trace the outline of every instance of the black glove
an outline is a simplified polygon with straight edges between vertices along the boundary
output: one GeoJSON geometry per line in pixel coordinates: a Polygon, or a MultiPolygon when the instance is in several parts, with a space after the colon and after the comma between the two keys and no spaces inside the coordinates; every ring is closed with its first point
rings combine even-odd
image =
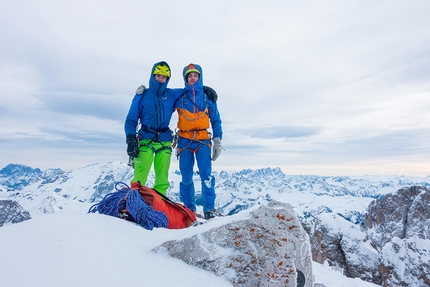
{"type": "Polygon", "coordinates": [[[138,157],[139,151],[139,143],[137,137],[136,139],[136,135],[127,135],[126,141],[127,145],[127,153],[130,157],[134,158],[138,157]]]}
{"type": "Polygon", "coordinates": [[[208,99],[214,103],[216,103],[216,102],[218,98],[218,96],[215,90],[210,87],[206,86],[204,86],[203,89],[204,92],[208,98],[208,99]]]}

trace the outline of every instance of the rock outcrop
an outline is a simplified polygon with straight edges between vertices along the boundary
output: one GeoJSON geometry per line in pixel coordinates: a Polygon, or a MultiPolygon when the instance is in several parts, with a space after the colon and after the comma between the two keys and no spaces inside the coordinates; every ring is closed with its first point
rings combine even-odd
{"type": "Polygon", "coordinates": [[[326,262],[331,266],[335,266],[343,270],[343,274],[348,277],[355,278],[359,278],[363,280],[377,284],[381,284],[380,275],[378,269],[378,252],[366,238],[365,234],[360,230],[359,226],[346,221],[338,215],[330,213],[325,213],[320,215],[318,219],[315,220],[311,237],[312,255],[314,261],[322,264],[326,262]]]}
{"type": "Polygon", "coordinates": [[[18,223],[26,220],[31,219],[30,213],[24,209],[23,208],[18,202],[11,200],[0,200],[0,227],[4,225],[5,224],[14,223],[18,223]]]}
{"type": "Polygon", "coordinates": [[[379,268],[383,281],[383,287],[400,286],[430,286],[430,240],[416,239],[418,238],[401,239],[395,236],[391,241],[384,246],[380,253],[380,264],[379,268]]]}
{"type": "Polygon", "coordinates": [[[365,219],[364,231],[368,234],[372,241],[379,251],[379,271],[382,278],[383,286],[430,286],[430,242],[430,192],[427,188],[420,186],[411,186],[413,187],[399,189],[396,193],[389,194],[380,199],[373,201],[369,206],[365,219]]]}
{"type": "Polygon", "coordinates": [[[401,239],[406,238],[410,238],[416,236],[421,239],[430,239],[430,192],[426,187],[412,186],[413,187],[403,188],[394,193],[385,195],[382,199],[374,200],[369,206],[365,217],[364,226],[365,230],[369,235],[378,248],[382,248],[386,243],[390,242],[393,237],[397,237],[401,239]]]}
{"type": "Polygon", "coordinates": [[[312,265],[309,238],[300,223],[293,209],[289,204],[272,201],[267,206],[263,205],[258,209],[252,212],[249,219],[231,223],[179,241],[168,241],[153,250],[157,252],[167,252],[171,256],[182,260],[187,263],[212,272],[219,276],[223,276],[235,286],[269,286],[273,287],[280,286],[304,286],[309,287],[313,286],[312,265]]]}
{"type": "Polygon", "coordinates": [[[341,216],[331,213],[322,213],[311,220],[303,220],[310,237],[313,260],[319,263],[327,262],[331,266],[335,266],[341,269],[346,276],[360,279],[383,286],[430,286],[430,223],[430,191],[424,186],[413,186],[406,188],[401,188],[396,192],[388,194],[371,202],[364,217],[364,224],[360,227],[345,220],[341,216]]]}

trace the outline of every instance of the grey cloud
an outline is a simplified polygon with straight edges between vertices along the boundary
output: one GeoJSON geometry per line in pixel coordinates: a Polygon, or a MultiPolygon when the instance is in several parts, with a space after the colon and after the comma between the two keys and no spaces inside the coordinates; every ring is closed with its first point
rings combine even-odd
{"type": "Polygon", "coordinates": [[[156,61],[165,60],[172,66],[171,87],[182,87],[181,69],[189,62],[202,64],[206,84],[216,89],[219,95],[218,105],[223,122],[225,152],[216,163],[245,163],[250,166],[282,164],[300,167],[304,164],[319,165],[319,173],[334,163],[350,164],[353,170],[355,162],[368,161],[361,166],[373,167],[375,162],[396,161],[402,163],[413,157],[419,164],[416,173],[428,167],[428,132],[430,128],[427,114],[430,76],[430,1],[395,2],[386,0],[349,3],[329,0],[322,3],[261,3],[257,1],[242,3],[222,0],[212,3],[185,6],[177,1],[167,0],[161,4],[132,0],[127,5],[97,0],[88,2],[85,9],[73,1],[24,0],[17,2],[11,1],[0,10],[0,27],[9,27],[0,31],[0,121],[0,149],[9,151],[2,154],[1,163],[5,165],[20,157],[47,165],[51,153],[68,164],[80,157],[80,163],[124,157],[123,123],[136,87],[148,82],[150,68],[156,61]],[[185,15],[193,15],[197,26],[193,27],[185,15]],[[162,14],[167,21],[159,21],[162,14]]]}
{"type": "Polygon", "coordinates": [[[411,158],[417,156],[430,157],[430,151],[428,143],[430,142],[430,135],[424,130],[417,130],[413,131],[407,130],[402,131],[384,133],[383,134],[374,136],[349,140],[343,144],[347,147],[349,151],[354,153],[359,154],[363,157],[371,158],[376,156],[381,157],[410,156],[411,158]]]}
{"type": "Polygon", "coordinates": [[[276,139],[286,139],[307,137],[318,134],[322,131],[321,127],[296,126],[290,126],[284,125],[286,126],[276,126],[264,127],[241,129],[237,129],[238,132],[244,135],[247,135],[253,138],[276,139]]]}
{"type": "Polygon", "coordinates": [[[100,118],[113,119],[122,121],[124,120],[134,94],[128,95],[86,94],[77,92],[48,92],[37,95],[37,96],[46,109],[54,113],[78,115],[89,115],[100,118]]]}

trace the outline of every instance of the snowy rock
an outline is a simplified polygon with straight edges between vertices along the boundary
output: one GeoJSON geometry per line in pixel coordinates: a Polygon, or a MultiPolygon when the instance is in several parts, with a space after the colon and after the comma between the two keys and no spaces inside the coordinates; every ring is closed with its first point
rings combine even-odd
{"type": "Polygon", "coordinates": [[[365,218],[364,226],[371,238],[378,248],[382,248],[386,243],[390,242],[393,237],[397,237],[401,239],[416,236],[421,239],[430,239],[430,192],[426,187],[420,186],[411,186],[413,187],[403,188],[394,193],[388,194],[381,199],[374,200],[369,206],[365,218]]]}
{"type": "Polygon", "coordinates": [[[377,284],[381,283],[380,275],[378,269],[378,255],[377,251],[366,238],[366,234],[362,232],[358,226],[347,221],[341,216],[331,213],[322,213],[314,222],[314,226],[309,229],[314,231],[311,234],[312,257],[314,261],[322,264],[326,262],[331,266],[338,267],[346,277],[359,278],[363,280],[377,284]]]}
{"type": "Polygon", "coordinates": [[[430,240],[425,240],[417,238],[402,239],[395,237],[392,241],[386,244],[380,253],[380,268],[384,283],[384,286],[430,286],[430,240]]]}
{"type": "Polygon", "coordinates": [[[399,189],[397,192],[391,193],[373,201],[369,205],[362,228],[355,224],[350,223],[338,215],[331,213],[322,213],[312,220],[313,225],[309,226],[309,221],[305,223],[311,238],[313,260],[319,263],[327,262],[331,266],[335,266],[341,269],[346,276],[360,279],[380,285],[387,286],[428,286],[429,262],[428,255],[430,248],[426,248],[430,243],[430,194],[429,190],[425,187],[412,186],[399,189]],[[416,244],[416,240],[420,240],[420,245],[416,244]]]}
{"type": "Polygon", "coordinates": [[[367,214],[365,216],[365,224],[363,229],[369,236],[379,252],[379,268],[381,275],[383,286],[430,286],[430,237],[430,192],[426,187],[420,186],[414,186],[400,189],[395,193],[385,195],[382,199],[375,200],[369,206],[367,214]]]}
{"type": "Polygon", "coordinates": [[[11,223],[18,223],[26,220],[31,219],[30,213],[22,208],[22,207],[18,202],[11,200],[0,200],[0,227],[6,224],[11,223]]]}
{"type": "Polygon", "coordinates": [[[313,286],[312,266],[309,239],[290,204],[271,201],[267,206],[263,205],[258,209],[252,212],[249,219],[228,224],[179,241],[168,241],[153,250],[157,252],[167,252],[170,256],[180,259],[189,264],[212,272],[219,276],[224,276],[235,286],[298,286],[297,282],[301,280],[303,275],[306,281],[304,286],[309,287],[313,286]]]}
{"type": "Polygon", "coordinates": [[[30,184],[39,181],[41,178],[42,172],[39,168],[34,169],[30,167],[22,165],[16,164],[9,164],[9,165],[0,170],[0,184],[6,186],[12,190],[20,190],[26,186],[30,184]]]}

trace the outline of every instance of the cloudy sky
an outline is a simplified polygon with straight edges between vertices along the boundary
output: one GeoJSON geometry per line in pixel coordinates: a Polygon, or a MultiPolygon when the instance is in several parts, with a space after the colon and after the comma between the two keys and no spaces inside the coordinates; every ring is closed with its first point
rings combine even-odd
{"type": "MultiPolygon", "coordinates": [[[[183,87],[182,68],[192,62],[202,65],[205,84],[216,89],[219,96],[218,106],[223,120],[223,154],[214,164],[214,170],[272,167],[281,167],[286,174],[344,175],[385,174],[428,176],[430,171],[430,1],[255,1],[208,1],[66,0],[15,0],[2,4],[0,17],[0,169],[10,163],[19,163],[43,169],[57,167],[67,170],[98,162],[127,161],[123,123],[135,90],[141,84],[148,84],[150,70],[156,61],[168,61],[172,69],[171,87],[183,87]]],[[[172,157],[172,169],[177,167],[177,159],[172,157]]],[[[176,119],[174,115],[171,126],[175,127],[176,119]]]]}

